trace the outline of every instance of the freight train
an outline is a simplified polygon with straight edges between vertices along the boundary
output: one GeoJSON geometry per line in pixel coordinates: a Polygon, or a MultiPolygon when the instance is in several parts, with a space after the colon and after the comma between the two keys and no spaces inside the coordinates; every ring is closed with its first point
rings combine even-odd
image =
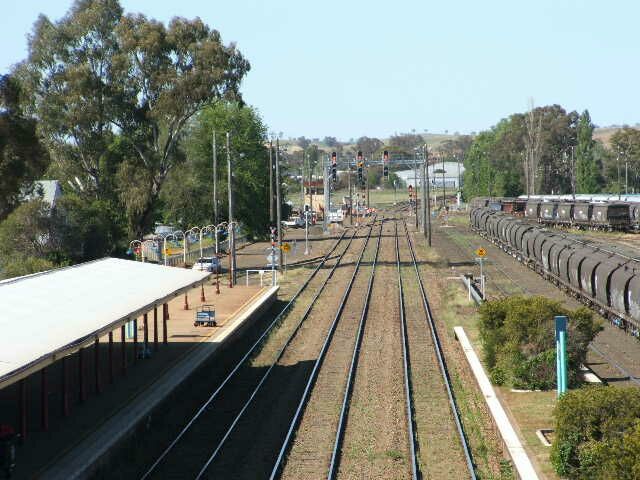
{"type": "MultiPolygon", "coordinates": [[[[525,217],[517,217],[488,206],[474,206],[470,210],[470,224],[472,229],[524,264],[531,268],[563,290],[597,311],[613,324],[638,337],[640,325],[640,256],[616,246],[604,245],[562,232],[551,230],[525,217]]],[[[479,199],[474,205],[483,203],[479,199]]]]}
{"type": "Polygon", "coordinates": [[[542,224],[560,227],[570,227],[582,229],[632,231],[637,232],[640,228],[640,204],[637,199],[625,202],[618,200],[603,200],[591,201],[579,199],[574,200],[561,196],[556,197],[522,198],[490,198],[482,197],[474,198],[471,203],[471,208],[487,207],[495,211],[501,211],[518,216],[522,216],[542,224]]]}

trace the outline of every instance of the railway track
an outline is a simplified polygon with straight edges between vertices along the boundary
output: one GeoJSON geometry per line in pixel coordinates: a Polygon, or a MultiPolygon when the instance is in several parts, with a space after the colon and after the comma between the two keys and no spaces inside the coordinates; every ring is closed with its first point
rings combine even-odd
{"type": "Polygon", "coordinates": [[[311,311],[346,255],[354,241],[358,241],[358,230],[352,230],[350,235],[345,231],[326,254],[291,300],[281,311],[225,378],[184,425],[176,429],[178,433],[173,439],[140,474],[140,478],[195,478],[211,454],[212,438],[223,438],[229,426],[221,420],[225,418],[234,418],[240,409],[237,398],[248,398],[263,374],[265,369],[253,368],[251,364],[265,345],[272,341],[282,340],[286,345],[303,326],[311,311]],[[291,317],[300,319],[290,325],[286,325],[286,320],[291,317]],[[308,304],[303,297],[313,295],[308,304]]]}
{"type": "Polygon", "coordinates": [[[289,303],[222,382],[144,472],[140,478],[284,478],[474,478],[473,467],[412,244],[406,224],[403,237],[396,221],[375,221],[340,238],[289,303]],[[309,302],[296,301],[306,290],[315,292],[309,302]]]}
{"type": "Polygon", "coordinates": [[[278,478],[293,479],[332,478],[334,470],[337,439],[343,423],[345,406],[348,402],[349,380],[354,372],[369,304],[381,238],[382,224],[378,228],[377,242],[370,244],[366,249],[362,260],[365,265],[354,273],[353,282],[349,292],[345,292],[343,307],[334,320],[338,321],[333,335],[324,355],[318,359],[317,368],[318,373],[311,392],[307,389],[299,404],[271,474],[271,479],[278,478]]]}
{"type": "Polygon", "coordinates": [[[325,355],[319,357],[316,364],[317,380],[307,383],[306,395],[302,397],[269,479],[362,478],[475,478],[471,457],[450,386],[448,375],[433,323],[406,225],[404,227],[405,247],[403,256],[396,220],[381,227],[375,247],[369,246],[364,258],[371,258],[370,265],[354,272],[355,284],[342,298],[350,301],[334,320],[339,322],[325,355]],[[411,300],[405,305],[405,283],[411,284],[413,298],[423,298],[423,305],[411,300]],[[401,255],[409,260],[402,262],[401,255]],[[381,240],[386,246],[381,250],[381,240]]]}
{"type": "MultiPolygon", "coordinates": [[[[398,268],[403,287],[402,291],[403,303],[405,296],[410,299],[405,306],[406,337],[408,341],[408,357],[410,386],[412,391],[416,439],[419,450],[418,461],[418,469],[422,478],[476,478],[470,448],[463,427],[442,348],[438,332],[420,272],[414,246],[405,222],[403,222],[404,234],[403,242],[408,248],[397,247],[398,257],[398,268]]],[[[395,240],[399,242],[399,235],[395,240]]]]}

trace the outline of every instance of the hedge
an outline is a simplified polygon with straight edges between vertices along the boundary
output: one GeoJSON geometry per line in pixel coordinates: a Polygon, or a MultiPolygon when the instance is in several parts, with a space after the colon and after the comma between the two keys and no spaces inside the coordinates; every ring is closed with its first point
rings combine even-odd
{"type": "Polygon", "coordinates": [[[589,344],[601,327],[594,319],[591,311],[583,307],[573,311],[564,308],[559,302],[550,300],[544,297],[532,297],[514,296],[484,303],[480,308],[480,337],[483,348],[483,356],[493,382],[498,385],[507,384],[516,388],[539,389],[553,389],[556,385],[555,348],[555,338],[554,315],[565,315],[569,317],[568,332],[568,342],[569,386],[579,385],[579,365],[584,362],[589,344]]]}

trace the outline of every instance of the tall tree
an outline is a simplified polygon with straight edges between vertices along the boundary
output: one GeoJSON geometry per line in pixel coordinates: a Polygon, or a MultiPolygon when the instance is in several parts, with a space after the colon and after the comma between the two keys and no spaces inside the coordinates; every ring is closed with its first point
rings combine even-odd
{"type": "Polygon", "coordinates": [[[379,149],[383,147],[383,142],[377,138],[373,137],[368,137],[364,136],[357,139],[356,146],[357,150],[363,151],[364,155],[367,156],[377,153],[379,149]]]}
{"type": "Polygon", "coordinates": [[[121,191],[124,203],[136,206],[132,232],[138,236],[151,224],[161,188],[168,174],[182,158],[177,147],[189,119],[205,106],[220,100],[238,98],[239,83],[250,66],[233,45],[224,46],[217,30],[212,30],[199,19],[174,18],[168,26],[141,15],[124,15],[118,0],[76,0],[67,16],[54,24],[42,15],[36,23],[29,45],[29,58],[19,69],[30,88],[33,112],[39,118],[42,131],[57,161],[91,179],[90,191],[100,198],[110,192],[104,192],[105,154],[115,135],[121,135],[131,146],[133,157],[122,167],[125,177],[134,176],[133,189],[121,191]],[[139,183],[144,182],[143,198],[131,198],[140,194],[139,183]]]}
{"type": "Polygon", "coordinates": [[[613,134],[610,141],[611,147],[611,157],[608,163],[608,171],[609,183],[613,191],[619,191],[624,181],[625,169],[626,166],[629,186],[635,192],[640,191],[640,130],[634,128],[624,127],[613,134]]]}
{"type": "Polygon", "coordinates": [[[268,218],[268,187],[269,183],[268,150],[265,146],[267,129],[257,112],[250,107],[233,102],[220,102],[206,108],[198,114],[185,139],[188,156],[180,168],[172,170],[160,197],[164,205],[165,219],[184,228],[213,223],[212,146],[212,134],[216,131],[218,158],[218,186],[217,190],[220,220],[226,220],[228,211],[227,166],[225,144],[226,132],[230,132],[230,149],[233,175],[234,215],[242,220],[251,233],[262,237],[266,232],[265,218],[268,218]]]}
{"type": "Polygon", "coordinates": [[[575,150],[575,181],[577,193],[596,193],[599,189],[600,184],[598,167],[594,155],[594,149],[595,143],[593,139],[594,124],[593,126],[589,112],[586,109],[579,117],[577,128],[577,146],[575,150]]]}
{"type": "Polygon", "coordinates": [[[29,191],[34,181],[43,174],[49,162],[48,152],[41,144],[36,134],[36,121],[25,117],[19,104],[20,86],[17,79],[8,75],[0,76],[0,220],[4,219],[18,204],[22,196],[29,191]]]}

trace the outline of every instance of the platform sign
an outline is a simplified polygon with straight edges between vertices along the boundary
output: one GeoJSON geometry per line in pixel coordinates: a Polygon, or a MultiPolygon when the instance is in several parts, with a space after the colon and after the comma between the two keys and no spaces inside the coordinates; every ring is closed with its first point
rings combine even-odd
{"type": "Polygon", "coordinates": [[[486,256],[487,253],[485,249],[481,247],[475,251],[475,252],[477,256],[482,258],[486,256]]]}
{"type": "Polygon", "coordinates": [[[277,264],[279,259],[279,256],[277,252],[273,252],[275,253],[271,253],[266,256],[267,262],[267,267],[271,267],[277,264]]]}
{"type": "Polygon", "coordinates": [[[567,391],[568,380],[567,375],[567,358],[566,343],[568,318],[565,316],[554,316],[555,324],[556,353],[557,367],[557,395],[559,397],[567,391]]]}

